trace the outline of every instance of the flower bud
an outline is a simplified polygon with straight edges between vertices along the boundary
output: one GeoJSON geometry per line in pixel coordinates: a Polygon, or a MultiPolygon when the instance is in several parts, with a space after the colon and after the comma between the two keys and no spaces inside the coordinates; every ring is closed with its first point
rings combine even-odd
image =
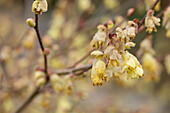
{"type": "Polygon", "coordinates": [[[54,83],[62,80],[61,79],[57,74],[52,74],[50,77],[50,81],[54,83]]]}
{"type": "Polygon", "coordinates": [[[73,72],[72,74],[71,72],[69,75],[70,78],[73,78],[74,76],[73,72]]]}
{"type": "Polygon", "coordinates": [[[114,23],[111,19],[110,22],[109,20],[107,25],[108,29],[112,29],[114,27],[114,23]]]}
{"type": "Polygon", "coordinates": [[[126,16],[128,17],[132,16],[135,10],[134,8],[129,8],[131,9],[128,9],[126,16]]]}
{"type": "Polygon", "coordinates": [[[49,55],[50,54],[50,50],[47,48],[45,48],[44,51],[44,55],[49,55]]]}
{"type": "Polygon", "coordinates": [[[43,76],[41,79],[40,77],[37,81],[36,79],[36,85],[37,87],[44,86],[46,82],[46,80],[43,76]]]}
{"type": "Polygon", "coordinates": [[[34,27],[36,26],[35,20],[31,18],[28,18],[26,21],[26,23],[29,25],[27,26],[34,27]]]}
{"type": "Polygon", "coordinates": [[[34,74],[35,81],[36,80],[38,80],[40,78],[45,77],[45,73],[41,71],[36,71],[34,74]]]}

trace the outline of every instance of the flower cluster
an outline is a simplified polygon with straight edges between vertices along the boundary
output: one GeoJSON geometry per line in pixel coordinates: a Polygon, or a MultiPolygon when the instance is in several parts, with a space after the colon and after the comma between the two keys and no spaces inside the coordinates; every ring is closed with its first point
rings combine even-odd
{"type": "Polygon", "coordinates": [[[154,15],[154,11],[153,10],[149,10],[147,13],[147,16],[145,20],[145,26],[147,27],[146,31],[149,33],[151,33],[154,32],[152,31],[157,32],[156,26],[160,26],[160,18],[155,17],[154,15]]]}
{"type": "Polygon", "coordinates": [[[152,80],[157,82],[158,80],[159,82],[161,70],[161,66],[159,62],[155,59],[154,54],[155,56],[155,52],[153,48],[152,47],[152,37],[153,36],[149,35],[141,42],[140,47],[140,48],[137,53],[137,54],[140,58],[142,56],[143,67],[145,74],[145,78],[144,76],[145,81],[152,81],[152,80]]]}
{"type": "Polygon", "coordinates": [[[60,77],[60,76],[56,74],[52,74],[50,77],[50,81],[52,85],[52,86],[57,93],[65,92],[66,94],[70,94],[73,88],[73,84],[71,79],[70,76],[68,76],[60,77]]]}
{"type": "Polygon", "coordinates": [[[165,26],[165,28],[167,31],[166,35],[169,39],[170,37],[170,6],[165,10],[163,20],[163,24],[161,25],[165,26]]]}
{"type": "Polygon", "coordinates": [[[105,81],[109,81],[111,77],[121,80],[126,79],[133,79],[138,78],[143,76],[144,74],[142,67],[135,56],[125,50],[135,46],[135,43],[132,42],[136,34],[138,27],[137,23],[133,21],[128,21],[127,27],[123,28],[117,27],[115,33],[112,34],[107,32],[109,31],[107,24],[105,25],[100,25],[99,24],[97,33],[95,34],[91,43],[92,46],[99,49],[99,50],[94,51],[90,54],[95,56],[95,58],[92,67],[91,74],[91,78],[94,86],[99,85],[103,85],[104,80],[105,81]],[[106,46],[105,48],[103,47],[106,46]]]}

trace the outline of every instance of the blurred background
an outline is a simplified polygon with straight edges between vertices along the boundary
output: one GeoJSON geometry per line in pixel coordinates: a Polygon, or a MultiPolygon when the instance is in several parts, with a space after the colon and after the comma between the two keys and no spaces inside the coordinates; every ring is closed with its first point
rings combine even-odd
{"type": "MultiPolygon", "coordinates": [[[[49,87],[44,89],[41,94],[36,97],[23,111],[23,113],[170,113],[170,75],[168,75],[167,67],[164,63],[170,61],[170,60],[165,60],[170,52],[170,46],[169,48],[170,40],[166,36],[166,30],[162,25],[158,27],[158,32],[152,34],[152,47],[156,53],[153,57],[156,62],[157,67],[157,71],[147,75],[137,80],[130,80],[124,81],[112,80],[104,84],[103,86],[93,87],[90,77],[90,71],[83,74],[85,76],[78,76],[73,81],[73,88],[72,93],[68,95],[61,93],[56,93],[49,87]]],[[[48,0],[48,11],[39,16],[39,27],[44,45],[50,49],[51,53],[48,57],[48,63],[50,70],[64,69],[70,66],[91,50],[90,42],[94,34],[96,33],[98,24],[103,24],[111,20],[115,20],[117,24],[124,18],[128,9],[134,7],[138,0],[48,0]]],[[[34,29],[29,28],[25,22],[27,18],[34,18],[34,15],[31,10],[33,0],[0,0],[0,58],[1,62],[0,69],[0,113],[13,113],[24,101],[32,92],[35,88],[35,84],[33,78],[33,74],[37,67],[43,67],[43,60],[36,35],[34,29]]],[[[127,20],[132,20],[135,18],[142,19],[147,10],[147,0],[145,0],[139,4],[133,16],[132,16],[127,20]]],[[[141,43],[146,37],[145,29],[135,37],[134,41],[137,46],[129,51],[136,55],[141,43]]],[[[170,0],[161,0],[160,9],[155,12],[156,15],[169,4],[170,0]]],[[[89,57],[77,66],[90,63],[91,57],[89,57]]],[[[125,20],[121,27],[126,26],[127,21],[125,20]]],[[[142,57],[138,57],[139,60],[142,64],[142,57]]]]}

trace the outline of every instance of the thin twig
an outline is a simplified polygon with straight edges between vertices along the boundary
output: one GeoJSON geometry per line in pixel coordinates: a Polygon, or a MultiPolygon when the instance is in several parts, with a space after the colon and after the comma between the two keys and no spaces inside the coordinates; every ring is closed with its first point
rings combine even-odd
{"type": "Polygon", "coordinates": [[[38,24],[38,14],[35,14],[35,20],[36,26],[34,28],[36,32],[40,46],[43,54],[44,60],[44,71],[46,74],[46,75],[48,79],[48,74],[47,69],[48,71],[47,67],[48,69],[47,61],[47,57],[44,53],[44,48],[41,38],[39,31],[38,24]]]}
{"type": "Polygon", "coordinates": [[[158,14],[157,14],[156,18],[157,16],[158,18],[162,16],[168,7],[170,7],[170,4],[167,6],[158,14]]]}
{"type": "MultiPolygon", "coordinates": [[[[40,87],[37,87],[34,91],[28,98],[21,106],[21,107],[18,108],[15,113],[19,113],[32,101],[35,97],[35,96],[39,94],[40,87]]],[[[40,47],[42,51],[43,54],[44,52],[44,48],[41,38],[39,31],[38,24],[38,16],[39,15],[35,14],[35,20],[36,26],[34,28],[36,32],[40,46],[40,47]]],[[[48,68],[47,61],[47,57],[44,53],[43,55],[44,59],[44,73],[45,71],[47,81],[45,85],[48,83],[49,79],[48,73],[48,69],[46,68],[48,68]]]]}
{"type": "Polygon", "coordinates": [[[67,67],[69,68],[67,69],[72,68],[76,66],[86,59],[91,53],[93,51],[97,49],[93,49],[91,50],[85,55],[80,59],[73,64],[74,65],[67,67]]]}
{"type": "Polygon", "coordinates": [[[115,31],[117,27],[118,27],[122,24],[123,24],[124,21],[130,17],[133,16],[133,15],[136,10],[138,6],[143,0],[138,0],[134,6],[134,8],[133,6],[134,11],[131,15],[127,15],[126,13],[126,15],[123,19],[118,25],[114,27],[113,31],[115,31]]]}
{"type": "Polygon", "coordinates": [[[83,70],[88,68],[92,66],[91,64],[86,64],[88,65],[84,65],[79,67],[69,69],[65,69],[57,70],[55,73],[59,75],[65,75],[71,73],[75,73],[75,72],[83,70]]]}

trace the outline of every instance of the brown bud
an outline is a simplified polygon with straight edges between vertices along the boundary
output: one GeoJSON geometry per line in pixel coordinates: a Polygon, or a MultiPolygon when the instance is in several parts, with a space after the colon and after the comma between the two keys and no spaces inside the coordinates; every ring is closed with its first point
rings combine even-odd
{"type": "Polygon", "coordinates": [[[126,16],[127,14],[127,18],[128,17],[132,16],[135,10],[134,8],[129,8],[131,9],[128,9],[126,16]]]}

